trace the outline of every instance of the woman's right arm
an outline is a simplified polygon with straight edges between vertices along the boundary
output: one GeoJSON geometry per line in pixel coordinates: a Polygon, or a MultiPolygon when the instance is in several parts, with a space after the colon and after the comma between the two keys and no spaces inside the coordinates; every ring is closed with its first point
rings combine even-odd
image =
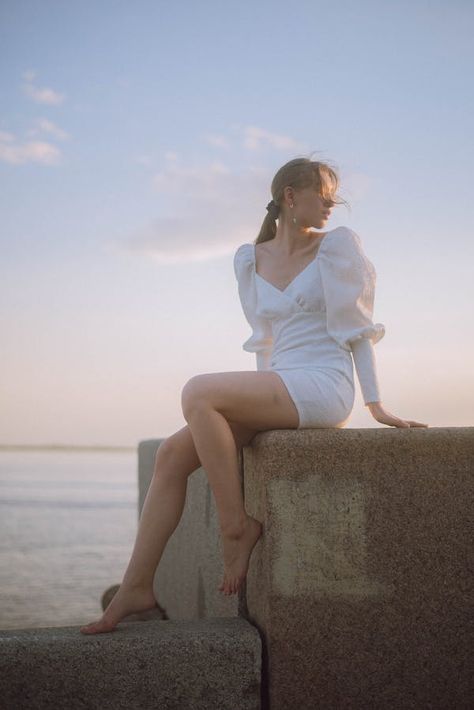
{"type": "Polygon", "coordinates": [[[238,291],[241,304],[245,317],[252,329],[250,337],[243,343],[242,348],[248,352],[254,352],[256,356],[256,367],[257,371],[270,369],[273,346],[273,337],[271,324],[268,320],[256,315],[256,291],[253,270],[253,244],[243,244],[236,251],[233,262],[235,275],[238,283],[238,291]]]}

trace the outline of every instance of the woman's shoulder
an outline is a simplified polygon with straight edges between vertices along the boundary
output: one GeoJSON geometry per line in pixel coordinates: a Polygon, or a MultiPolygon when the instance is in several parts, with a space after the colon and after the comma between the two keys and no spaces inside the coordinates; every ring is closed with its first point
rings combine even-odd
{"type": "Polygon", "coordinates": [[[326,245],[333,248],[344,247],[344,245],[350,245],[361,246],[361,240],[358,234],[352,229],[344,225],[341,225],[326,233],[323,241],[326,242],[326,245]]]}
{"type": "Polygon", "coordinates": [[[360,277],[366,279],[376,279],[376,273],[375,267],[365,252],[360,236],[352,229],[346,226],[340,226],[328,233],[325,239],[330,238],[326,245],[326,260],[332,271],[335,266],[340,272],[345,273],[359,274],[360,277]]]}
{"type": "Polygon", "coordinates": [[[252,252],[254,248],[254,244],[248,243],[243,243],[236,249],[234,258],[238,256],[238,257],[242,258],[244,256],[248,256],[252,252]]]}
{"type": "Polygon", "coordinates": [[[244,269],[249,269],[253,265],[254,253],[254,245],[249,243],[242,244],[236,249],[233,260],[234,270],[238,278],[243,268],[244,269]]]}
{"type": "Polygon", "coordinates": [[[344,225],[342,225],[326,233],[321,245],[322,257],[325,254],[330,261],[349,263],[355,261],[359,262],[366,258],[361,238],[354,230],[344,225]]]}

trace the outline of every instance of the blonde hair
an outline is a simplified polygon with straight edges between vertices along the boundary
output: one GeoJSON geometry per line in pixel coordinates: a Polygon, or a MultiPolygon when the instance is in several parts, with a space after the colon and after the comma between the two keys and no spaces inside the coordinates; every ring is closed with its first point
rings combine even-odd
{"type": "MultiPolygon", "coordinates": [[[[327,161],[314,161],[309,158],[302,157],[291,160],[282,166],[275,175],[271,184],[271,192],[274,204],[281,209],[284,188],[288,186],[293,187],[296,191],[309,187],[314,187],[323,199],[329,199],[335,204],[348,204],[345,199],[335,197],[339,184],[339,177],[336,169],[331,166],[327,161]]],[[[275,237],[277,228],[274,208],[269,210],[264,219],[255,244],[270,240],[275,237]]]]}

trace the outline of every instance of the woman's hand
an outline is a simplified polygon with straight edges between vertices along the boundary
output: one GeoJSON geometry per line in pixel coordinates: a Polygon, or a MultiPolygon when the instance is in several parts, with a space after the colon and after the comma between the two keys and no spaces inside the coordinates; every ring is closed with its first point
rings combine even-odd
{"type": "Polygon", "coordinates": [[[418,422],[410,420],[404,420],[386,411],[383,407],[381,402],[377,401],[378,402],[370,402],[366,405],[369,409],[372,415],[378,422],[392,426],[403,428],[418,427],[428,427],[428,424],[418,422]]]}

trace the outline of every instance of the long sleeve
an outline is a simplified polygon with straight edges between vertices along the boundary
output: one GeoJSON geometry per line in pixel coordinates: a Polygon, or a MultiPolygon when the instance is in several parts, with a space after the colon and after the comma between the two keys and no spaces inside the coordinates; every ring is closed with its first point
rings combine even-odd
{"type": "Polygon", "coordinates": [[[252,254],[253,244],[242,244],[235,253],[233,263],[234,271],[238,284],[238,291],[240,300],[245,317],[252,329],[252,335],[241,345],[246,352],[254,352],[256,356],[256,370],[266,370],[270,369],[273,340],[271,321],[258,315],[256,306],[257,304],[256,297],[255,280],[253,276],[253,261],[252,254]]]}
{"type": "Polygon", "coordinates": [[[323,246],[319,255],[319,262],[326,305],[328,332],[343,349],[351,351],[365,404],[381,400],[376,365],[374,346],[385,334],[385,325],[372,321],[375,295],[376,273],[373,265],[364,253],[360,239],[354,231],[346,227],[340,227],[323,246]]]}
{"type": "Polygon", "coordinates": [[[374,345],[372,340],[366,337],[357,340],[352,343],[352,354],[365,405],[371,402],[381,401],[380,388],[377,375],[376,360],[374,345]]]}

